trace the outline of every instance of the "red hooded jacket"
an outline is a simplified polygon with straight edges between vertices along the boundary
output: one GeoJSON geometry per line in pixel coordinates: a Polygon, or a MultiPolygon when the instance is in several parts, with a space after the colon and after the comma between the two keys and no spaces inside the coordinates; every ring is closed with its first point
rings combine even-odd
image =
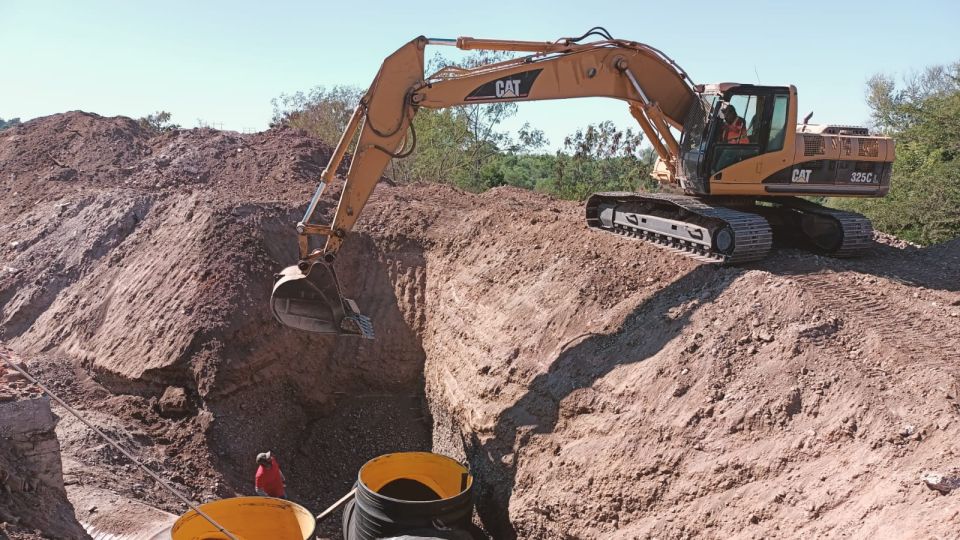
{"type": "Polygon", "coordinates": [[[255,479],[255,488],[265,493],[271,497],[283,498],[285,495],[284,478],[282,474],[278,463],[275,457],[271,457],[271,467],[258,466],[255,479]]]}

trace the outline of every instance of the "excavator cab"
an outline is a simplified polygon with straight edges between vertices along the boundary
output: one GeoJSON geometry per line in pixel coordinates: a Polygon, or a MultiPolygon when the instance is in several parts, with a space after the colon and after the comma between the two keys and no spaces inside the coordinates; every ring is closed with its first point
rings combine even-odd
{"type": "Polygon", "coordinates": [[[320,261],[312,264],[303,263],[285,268],[279,275],[271,296],[271,308],[276,319],[284,325],[296,329],[321,334],[354,335],[370,339],[374,337],[372,322],[369,317],[360,314],[355,301],[342,296],[334,269],[330,263],[320,261]]]}
{"type": "Polygon", "coordinates": [[[746,84],[723,83],[698,86],[698,102],[691,107],[685,123],[680,144],[680,182],[690,192],[706,195],[711,193],[709,180],[722,178],[716,174],[737,163],[766,154],[777,152],[783,149],[788,125],[788,107],[790,103],[790,87],[760,86],[746,84]],[[731,131],[727,129],[729,113],[732,122],[739,123],[742,136],[731,136],[731,131]]]}

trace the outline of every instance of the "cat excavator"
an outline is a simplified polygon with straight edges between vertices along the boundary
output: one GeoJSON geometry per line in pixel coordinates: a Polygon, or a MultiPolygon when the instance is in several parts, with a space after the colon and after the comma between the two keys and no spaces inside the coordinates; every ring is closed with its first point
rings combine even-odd
{"type": "Polygon", "coordinates": [[[270,302],[275,316],[285,326],[313,332],[374,337],[371,321],[360,313],[354,301],[343,298],[332,264],[342,243],[355,224],[389,161],[411,155],[417,143],[413,119],[419,109],[476,104],[606,96],[624,101],[659,157],[652,174],[665,189],[657,193],[614,192],[593,194],[586,202],[586,222],[590,228],[636,237],[708,263],[739,264],[765,258],[775,237],[830,256],[846,257],[859,255],[872,241],[872,226],[863,215],[827,208],[800,197],[881,197],[888,193],[894,153],[892,139],[870,135],[864,127],[830,125],[798,124],[797,88],[734,83],[696,84],[668,55],[649,45],[615,38],[598,26],[581,36],[546,42],[461,38],[451,39],[417,37],[386,58],[352,115],[301,221],[296,224],[300,261],[279,273],[270,302]],[[513,59],[468,68],[449,66],[424,77],[424,51],[426,46],[452,46],[459,49],[528,53],[513,59]],[[349,146],[356,142],[338,204],[329,225],[313,221],[325,187],[332,182],[349,146]],[[311,246],[312,237],[323,237],[323,247],[311,246]]]}

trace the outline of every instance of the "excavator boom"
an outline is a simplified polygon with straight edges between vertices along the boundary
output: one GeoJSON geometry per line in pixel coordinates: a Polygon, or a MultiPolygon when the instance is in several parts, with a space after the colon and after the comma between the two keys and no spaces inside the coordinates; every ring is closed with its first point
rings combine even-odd
{"type": "Polygon", "coordinates": [[[672,161],[680,145],[669,130],[680,126],[696,99],[692,81],[675,63],[658,50],[637,42],[609,39],[588,43],[578,43],[582,38],[566,38],[553,42],[537,42],[477,39],[465,37],[455,39],[429,39],[421,36],[411,41],[386,58],[375,78],[353,113],[301,222],[297,223],[299,264],[284,269],[274,287],[271,302],[275,317],[286,326],[318,333],[351,334],[373,337],[369,320],[358,312],[354,303],[342,297],[332,265],[343,241],[354,226],[390,159],[409,156],[417,142],[412,120],[419,109],[487,103],[560,99],[579,97],[608,97],[624,100],[664,161],[672,161]],[[490,50],[534,53],[528,56],[471,68],[447,67],[428,77],[424,77],[424,50],[427,45],[455,46],[464,50],[490,50]],[[326,186],[332,179],[356,134],[360,133],[337,207],[330,225],[315,223],[312,219],[326,186]],[[324,247],[311,249],[310,237],[325,236],[324,247]]]}
{"type": "Polygon", "coordinates": [[[797,88],[733,83],[695,85],[681,68],[662,52],[646,44],[612,38],[605,30],[596,27],[580,37],[547,42],[462,38],[450,39],[415,38],[388,57],[354,111],[302,219],[298,224],[299,262],[280,273],[271,300],[275,316],[287,326],[319,333],[352,334],[372,337],[371,321],[359,313],[354,302],[342,296],[332,264],[346,236],[351,232],[389,161],[412,154],[417,141],[413,120],[419,109],[490,103],[598,97],[623,100],[659,157],[652,176],[685,194],[596,193],[585,204],[587,224],[593,228],[639,238],[705,262],[736,265],[765,258],[773,246],[774,236],[831,256],[857,256],[872,243],[872,225],[863,215],[826,208],[801,197],[811,196],[881,197],[888,192],[894,154],[893,141],[854,126],[797,126],[797,88]],[[424,50],[427,45],[527,53],[520,57],[469,68],[449,66],[424,77],[424,50]],[[316,223],[313,218],[326,185],[330,183],[353,141],[357,141],[336,210],[330,224],[316,223]],[[323,247],[311,246],[312,237],[324,237],[323,247]],[[598,41],[582,42],[588,36],[600,36],[598,41]]]}

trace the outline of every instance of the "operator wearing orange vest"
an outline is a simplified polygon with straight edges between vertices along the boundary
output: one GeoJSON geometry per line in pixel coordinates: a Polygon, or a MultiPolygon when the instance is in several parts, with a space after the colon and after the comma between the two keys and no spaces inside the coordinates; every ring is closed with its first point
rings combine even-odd
{"type": "Polygon", "coordinates": [[[724,110],[724,116],[725,124],[723,128],[723,142],[729,144],[749,144],[749,140],[744,119],[738,116],[734,105],[728,105],[724,110]]]}

